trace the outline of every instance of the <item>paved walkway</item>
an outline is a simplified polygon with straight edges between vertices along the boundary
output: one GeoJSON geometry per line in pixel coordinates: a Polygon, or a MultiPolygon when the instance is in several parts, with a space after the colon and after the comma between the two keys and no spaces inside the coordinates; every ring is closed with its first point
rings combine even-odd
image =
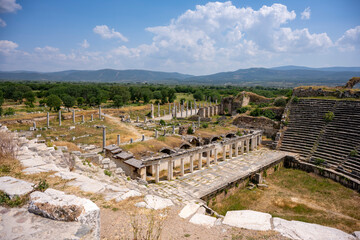
{"type": "Polygon", "coordinates": [[[211,167],[202,169],[191,174],[190,173],[173,181],[161,181],[160,184],[150,184],[149,187],[162,196],[179,201],[186,200],[198,199],[238,179],[246,176],[253,172],[278,160],[286,156],[292,154],[287,152],[269,150],[264,148],[240,156],[231,160],[220,162],[216,165],[211,165],[211,167]]]}

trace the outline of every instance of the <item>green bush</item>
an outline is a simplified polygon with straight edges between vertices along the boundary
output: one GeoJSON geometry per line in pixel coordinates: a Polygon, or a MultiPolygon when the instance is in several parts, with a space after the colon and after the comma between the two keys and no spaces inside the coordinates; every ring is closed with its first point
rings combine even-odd
{"type": "Polygon", "coordinates": [[[299,98],[296,96],[295,96],[292,101],[294,102],[292,103],[298,103],[299,102],[299,98]]]}
{"type": "Polygon", "coordinates": [[[24,205],[27,201],[28,200],[28,196],[27,195],[23,197],[15,196],[14,198],[10,199],[10,197],[6,194],[5,193],[0,191],[0,205],[4,206],[13,207],[18,207],[24,205]]]}
{"type": "Polygon", "coordinates": [[[239,108],[235,111],[240,114],[241,114],[246,112],[250,109],[247,107],[242,107],[240,108],[239,108]]]}
{"type": "Polygon", "coordinates": [[[330,112],[325,113],[324,120],[327,122],[331,122],[334,118],[335,114],[334,116],[334,113],[329,111],[330,112]]]}
{"type": "Polygon", "coordinates": [[[325,163],[325,160],[320,158],[315,158],[315,162],[314,160],[315,165],[320,165],[325,163]]]}
{"type": "Polygon", "coordinates": [[[257,105],[259,106],[257,107],[262,108],[270,106],[269,105],[269,103],[261,103],[257,105]]]}
{"type": "Polygon", "coordinates": [[[40,180],[38,184],[36,185],[34,189],[37,191],[39,191],[44,192],[49,186],[49,185],[45,179],[44,180],[40,180]]]}
{"type": "Polygon", "coordinates": [[[274,105],[278,107],[285,107],[286,105],[286,99],[282,98],[278,98],[274,101],[274,105]]]}
{"type": "Polygon", "coordinates": [[[241,131],[238,130],[236,133],[236,135],[241,136],[243,135],[241,131]]]}
{"type": "Polygon", "coordinates": [[[15,109],[10,107],[6,109],[4,113],[4,115],[8,116],[9,115],[14,115],[15,113],[15,109]]]}
{"type": "Polygon", "coordinates": [[[104,174],[110,177],[111,177],[112,174],[111,171],[109,171],[105,169],[104,172],[104,174]]]}
{"type": "Polygon", "coordinates": [[[254,109],[254,110],[250,112],[250,116],[257,117],[257,116],[261,116],[263,111],[259,108],[258,108],[254,109]]]}
{"type": "Polygon", "coordinates": [[[187,130],[187,134],[193,134],[194,132],[193,128],[191,127],[193,126],[189,126],[187,130]]]}
{"type": "Polygon", "coordinates": [[[166,125],[166,123],[162,118],[159,123],[161,124],[159,125],[164,125],[162,126],[166,125]]]}
{"type": "Polygon", "coordinates": [[[267,109],[263,111],[262,115],[270,119],[275,119],[276,115],[272,110],[268,109],[267,109]]]}
{"type": "Polygon", "coordinates": [[[208,128],[208,123],[202,123],[202,128],[208,128]]]}
{"type": "Polygon", "coordinates": [[[357,150],[353,150],[350,152],[350,156],[353,157],[357,156],[358,154],[357,150]]]}

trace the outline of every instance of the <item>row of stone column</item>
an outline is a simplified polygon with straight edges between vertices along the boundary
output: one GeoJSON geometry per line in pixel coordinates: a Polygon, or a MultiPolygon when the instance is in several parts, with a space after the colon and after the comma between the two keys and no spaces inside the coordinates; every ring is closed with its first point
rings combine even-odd
{"type": "Polygon", "coordinates": [[[219,106],[217,105],[213,105],[215,106],[207,106],[200,109],[199,110],[199,116],[202,118],[206,118],[214,116],[219,114],[219,106]]]}
{"type": "MultiPolygon", "coordinates": [[[[261,142],[261,135],[257,135],[250,138],[238,141],[237,143],[224,144],[222,148],[222,160],[224,161],[228,159],[226,155],[229,150],[229,161],[234,157],[239,157],[239,152],[244,155],[244,152],[249,153],[250,150],[254,150],[261,142]]],[[[194,161],[198,161],[198,170],[201,170],[202,168],[203,153],[206,152],[206,166],[210,167],[211,160],[210,158],[212,154],[214,163],[217,164],[218,160],[218,148],[213,148],[215,149],[211,149],[192,154],[191,153],[189,157],[190,169],[189,169],[191,174],[194,170],[194,161]],[[194,158],[198,155],[197,159],[194,158]]],[[[175,164],[176,159],[169,159],[167,163],[168,163],[167,177],[168,180],[172,180],[174,176],[174,172],[175,164]]],[[[159,181],[160,167],[160,163],[156,163],[155,168],[153,172],[153,176],[155,177],[155,182],[158,183],[159,181]]],[[[180,159],[180,175],[184,177],[185,171],[185,166],[184,162],[185,156],[180,159]]]]}

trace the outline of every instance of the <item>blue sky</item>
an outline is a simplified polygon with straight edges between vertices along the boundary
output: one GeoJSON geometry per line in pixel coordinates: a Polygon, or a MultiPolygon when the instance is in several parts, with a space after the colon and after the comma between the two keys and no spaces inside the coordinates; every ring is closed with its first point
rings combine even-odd
{"type": "Polygon", "coordinates": [[[338,66],[360,66],[360,17],[358,13],[360,1],[356,0],[302,1],[222,1],[216,2],[187,0],[175,1],[163,0],[101,1],[67,0],[57,1],[35,0],[28,1],[10,0],[0,0],[0,70],[11,71],[15,70],[54,71],[73,69],[100,69],[104,68],[123,69],[143,69],[194,74],[198,75],[254,67],[271,67],[285,65],[299,65],[313,67],[338,66]]]}

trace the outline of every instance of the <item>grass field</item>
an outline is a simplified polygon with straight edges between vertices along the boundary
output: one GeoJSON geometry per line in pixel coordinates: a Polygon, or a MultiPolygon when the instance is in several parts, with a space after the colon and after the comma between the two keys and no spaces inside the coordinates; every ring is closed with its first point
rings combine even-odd
{"type": "Polygon", "coordinates": [[[245,189],[241,189],[233,195],[230,195],[220,202],[210,201],[210,206],[219,213],[225,215],[227,211],[248,209],[270,213],[274,217],[280,217],[289,220],[296,220],[324,225],[337,228],[350,233],[360,229],[360,194],[337,183],[329,179],[324,178],[298,170],[284,168],[267,177],[266,181],[269,187],[264,189],[260,189],[256,188],[252,190],[245,189]]]}

